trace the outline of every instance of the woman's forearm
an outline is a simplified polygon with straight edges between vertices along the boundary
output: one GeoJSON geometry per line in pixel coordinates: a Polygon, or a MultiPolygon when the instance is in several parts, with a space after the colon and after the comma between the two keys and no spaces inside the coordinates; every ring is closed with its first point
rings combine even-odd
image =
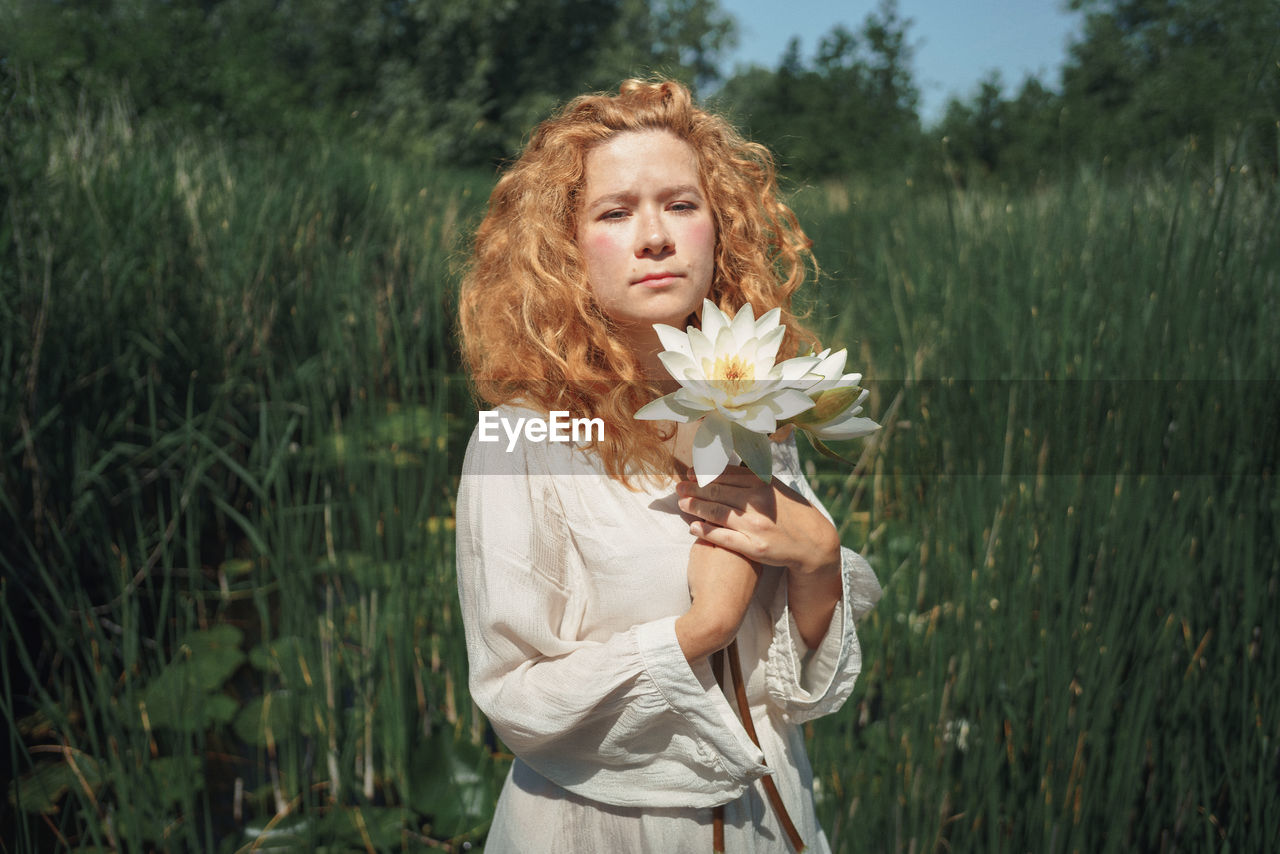
{"type": "Polygon", "coordinates": [[[810,571],[791,569],[787,572],[788,604],[804,642],[808,648],[816,648],[825,636],[835,609],[842,597],[841,563],[838,550],[836,559],[810,571]]]}
{"type": "Polygon", "coordinates": [[[759,567],[739,554],[699,540],[691,548],[688,575],[692,604],[688,612],[677,619],[675,627],[677,639],[687,660],[692,663],[729,644],[736,635],[754,594],[760,571],[759,567]]]}

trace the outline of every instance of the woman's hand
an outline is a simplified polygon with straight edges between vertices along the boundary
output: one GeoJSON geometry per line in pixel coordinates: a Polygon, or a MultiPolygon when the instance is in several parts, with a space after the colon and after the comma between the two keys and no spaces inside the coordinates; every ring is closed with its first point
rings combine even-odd
{"type": "Polygon", "coordinates": [[[732,466],[706,487],[698,486],[691,473],[677,484],[680,510],[698,518],[690,526],[691,533],[715,545],[737,552],[750,560],[763,564],[785,567],[795,575],[812,576],[840,569],[840,540],[834,525],[814,506],[775,477],[767,485],[746,467],[732,466]]]}
{"type": "Polygon", "coordinates": [[[759,563],[787,567],[788,604],[806,646],[814,649],[821,643],[842,593],[840,543],[837,530],[823,513],[775,477],[766,485],[746,467],[730,467],[712,483],[700,488],[690,474],[676,486],[681,510],[699,519],[690,525],[690,532],[708,542],[759,563]]]}
{"type": "Polygon", "coordinates": [[[691,609],[676,620],[675,628],[678,640],[687,660],[692,663],[728,645],[735,637],[753,597],[760,572],[760,567],[737,553],[720,548],[699,539],[691,548],[688,570],[688,584],[692,599],[691,609]]]}

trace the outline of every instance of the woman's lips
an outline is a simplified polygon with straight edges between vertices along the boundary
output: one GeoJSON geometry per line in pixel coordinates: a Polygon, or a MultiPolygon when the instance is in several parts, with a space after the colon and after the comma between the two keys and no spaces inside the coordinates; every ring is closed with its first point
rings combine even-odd
{"type": "Polygon", "coordinates": [[[661,272],[647,275],[632,282],[633,285],[641,285],[646,287],[655,288],[665,287],[670,285],[682,278],[681,274],[661,272]]]}

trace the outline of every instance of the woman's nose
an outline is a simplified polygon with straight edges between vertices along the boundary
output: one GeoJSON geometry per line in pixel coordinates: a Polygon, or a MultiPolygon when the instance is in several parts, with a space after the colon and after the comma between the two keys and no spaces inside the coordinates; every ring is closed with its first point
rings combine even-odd
{"type": "Polygon", "coordinates": [[[674,249],[670,232],[660,214],[655,213],[644,216],[641,222],[641,227],[637,236],[636,256],[667,255],[674,249]]]}

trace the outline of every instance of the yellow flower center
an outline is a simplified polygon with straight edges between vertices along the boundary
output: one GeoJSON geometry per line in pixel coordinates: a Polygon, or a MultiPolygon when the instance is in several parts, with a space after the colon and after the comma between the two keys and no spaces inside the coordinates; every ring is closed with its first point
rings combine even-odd
{"type": "Polygon", "coordinates": [[[709,379],[720,387],[727,393],[732,395],[744,391],[749,383],[754,381],[754,366],[738,354],[717,357],[709,374],[709,379]]]}

